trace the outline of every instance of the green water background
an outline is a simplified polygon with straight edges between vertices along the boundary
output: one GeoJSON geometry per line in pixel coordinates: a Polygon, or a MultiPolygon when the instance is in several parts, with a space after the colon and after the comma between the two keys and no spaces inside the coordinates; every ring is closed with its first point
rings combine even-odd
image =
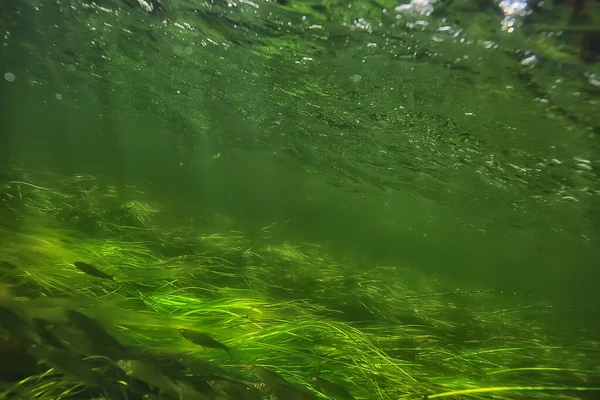
{"type": "MultiPolygon", "coordinates": [[[[457,40],[430,29],[410,30],[391,16],[372,3],[354,3],[356,13],[332,2],[324,16],[308,3],[294,3],[294,8],[263,3],[259,12],[252,7],[207,6],[206,13],[183,11],[186,2],[166,17],[149,15],[121,3],[105,1],[92,8],[88,3],[48,3],[35,9],[27,1],[2,5],[2,71],[15,73],[15,82],[1,81],[0,161],[4,170],[14,163],[27,169],[100,175],[108,182],[136,184],[181,217],[247,231],[279,221],[279,240],[319,242],[341,258],[386,262],[444,274],[448,279],[481,281],[492,288],[545,296],[565,304],[588,309],[598,303],[599,214],[597,93],[582,73],[595,67],[548,62],[529,70],[521,65],[519,53],[506,51],[533,48],[537,39],[519,32],[510,37],[500,29],[497,11],[471,9],[445,10],[463,30],[457,40]],[[371,31],[352,27],[360,15],[373,22],[371,31]],[[172,25],[175,20],[196,26],[195,32],[172,25]],[[501,47],[488,50],[480,41],[495,40],[501,47]],[[578,159],[591,161],[582,168],[578,159]]],[[[432,25],[449,23],[434,15],[432,25]]]]}

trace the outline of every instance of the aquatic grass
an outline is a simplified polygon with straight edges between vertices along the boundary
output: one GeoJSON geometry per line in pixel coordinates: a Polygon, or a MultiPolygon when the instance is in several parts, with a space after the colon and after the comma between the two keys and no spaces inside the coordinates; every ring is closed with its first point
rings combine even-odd
{"type": "MultiPolygon", "coordinates": [[[[0,186],[0,198],[7,199],[0,211],[9,220],[21,220],[17,225],[0,226],[0,260],[16,266],[11,270],[0,270],[0,275],[18,296],[14,301],[30,315],[64,321],[64,308],[78,309],[98,321],[127,345],[175,355],[186,354],[212,361],[237,374],[243,374],[245,363],[272,367],[294,383],[309,388],[312,374],[345,384],[360,399],[400,399],[456,397],[512,399],[519,398],[576,398],[576,394],[551,388],[564,387],[593,391],[600,374],[597,363],[600,341],[573,324],[569,332],[553,327],[552,320],[560,311],[545,301],[452,282],[402,266],[370,266],[331,258],[319,245],[273,242],[270,225],[250,239],[236,230],[219,232],[162,218],[163,209],[145,201],[143,194],[133,188],[100,185],[95,177],[80,175],[64,179],[52,174],[39,179],[16,170],[14,179],[0,186]],[[176,329],[181,327],[206,332],[232,349],[231,359],[222,351],[203,348],[185,340],[176,329]],[[116,282],[100,280],[80,272],[71,263],[85,260],[115,277],[116,282]]],[[[40,399],[58,396],[72,386],[58,380],[36,389],[40,399]]],[[[53,382],[53,374],[40,378],[40,382],[53,382]]],[[[37,381],[31,379],[22,388],[27,389],[37,381]]]]}
{"type": "MultiPolygon", "coordinates": [[[[250,363],[267,361],[279,366],[298,375],[307,375],[312,370],[322,369],[324,365],[336,364],[347,369],[355,369],[354,374],[359,373],[365,375],[374,370],[392,380],[398,375],[416,381],[401,366],[379,351],[362,332],[342,323],[318,321],[305,310],[291,302],[277,305],[252,301],[230,301],[225,305],[203,303],[200,308],[203,315],[194,314],[193,322],[189,318],[176,317],[169,322],[161,317],[163,322],[153,325],[154,334],[161,338],[166,337],[165,333],[156,331],[157,326],[171,326],[170,332],[174,336],[175,329],[186,324],[191,328],[203,328],[221,336],[231,335],[231,327],[221,330],[210,314],[242,308],[262,309],[260,318],[252,318],[251,321],[236,324],[236,333],[232,339],[223,341],[250,363]],[[332,343],[326,346],[316,346],[311,342],[316,335],[323,341],[332,343]],[[265,305],[273,312],[281,316],[265,318],[265,305]],[[286,318],[290,314],[296,314],[293,319],[286,318]],[[355,354],[353,358],[346,360],[349,354],[355,354]],[[301,320],[299,315],[305,315],[305,320],[301,320]]],[[[169,343],[173,352],[191,352],[195,347],[180,339],[178,343],[169,343]]],[[[198,300],[178,298],[176,303],[169,304],[180,309],[184,301],[194,300],[195,306],[199,308],[198,300]]]]}
{"type": "Polygon", "coordinates": [[[13,394],[22,399],[51,400],[57,400],[75,398],[87,388],[80,383],[72,382],[54,368],[50,368],[39,374],[33,375],[18,382],[2,392],[0,392],[0,399],[10,398],[9,395],[13,394]]]}
{"type": "Polygon", "coordinates": [[[516,386],[512,387],[508,386],[502,386],[498,387],[491,387],[470,389],[458,390],[442,393],[427,396],[426,399],[431,399],[462,395],[469,395],[487,393],[518,392],[534,392],[541,393],[550,392],[548,393],[557,392],[600,392],[600,387],[563,387],[541,386],[516,386]]]}

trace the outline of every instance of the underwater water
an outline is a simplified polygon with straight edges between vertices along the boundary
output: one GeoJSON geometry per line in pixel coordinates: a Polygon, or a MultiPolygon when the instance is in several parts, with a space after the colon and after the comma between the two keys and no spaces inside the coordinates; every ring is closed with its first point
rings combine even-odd
{"type": "Polygon", "coordinates": [[[600,294],[598,290],[600,250],[600,1],[553,1],[548,2],[440,0],[389,1],[283,0],[13,0],[0,2],[0,399],[282,399],[600,399],[600,294]]]}

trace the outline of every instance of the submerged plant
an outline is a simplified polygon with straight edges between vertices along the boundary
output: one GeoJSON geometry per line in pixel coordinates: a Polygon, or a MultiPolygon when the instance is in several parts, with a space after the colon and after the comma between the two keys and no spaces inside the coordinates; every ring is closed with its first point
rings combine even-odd
{"type": "MultiPolygon", "coordinates": [[[[238,231],[219,232],[162,218],[160,208],[146,203],[139,192],[112,186],[102,189],[93,177],[78,176],[65,179],[49,176],[39,181],[23,176],[0,185],[0,194],[5,200],[0,220],[21,220],[17,225],[0,225],[0,277],[13,305],[22,308],[30,318],[42,317],[64,322],[64,309],[76,309],[97,320],[127,346],[175,356],[184,355],[216,364],[223,373],[250,379],[244,366],[251,363],[275,370],[289,382],[314,392],[312,376],[343,385],[355,398],[376,399],[467,397],[575,399],[583,391],[599,391],[598,339],[573,323],[566,332],[553,324],[563,311],[542,300],[495,292],[474,286],[459,291],[449,288],[442,279],[406,268],[362,265],[335,260],[320,247],[307,244],[274,243],[265,230],[251,240],[238,231]],[[200,331],[224,347],[198,344],[182,336],[181,332],[200,331]],[[98,231],[91,232],[83,220],[93,221],[98,231]]],[[[67,380],[55,370],[51,369],[4,388],[0,398],[73,399],[86,387],[67,380]]]]}

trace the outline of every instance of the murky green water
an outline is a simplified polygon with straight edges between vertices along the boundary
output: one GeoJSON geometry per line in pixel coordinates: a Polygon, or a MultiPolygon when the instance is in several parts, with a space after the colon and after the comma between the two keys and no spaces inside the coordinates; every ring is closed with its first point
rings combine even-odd
{"type": "MultiPolygon", "coordinates": [[[[313,373],[341,382],[358,398],[418,398],[428,394],[496,386],[554,388],[496,393],[497,399],[534,397],[587,398],[584,392],[553,392],[558,387],[599,387],[597,330],[600,182],[597,175],[600,150],[599,2],[587,0],[580,11],[572,1],[531,4],[513,19],[507,13],[508,3],[459,1],[399,3],[390,1],[255,1],[21,0],[0,3],[1,134],[2,199],[0,260],[14,266],[1,275],[8,308],[55,322],[67,320],[56,308],[76,308],[102,320],[129,346],[159,348],[170,354],[192,349],[175,330],[181,325],[210,332],[240,352],[228,359],[218,353],[205,356],[213,363],[236,372],[245,364],[269,365],[299,386],[308,387],[313,373]],[[80,274],[72,262],[84,260],[116,277],[117,286],[80,274]],[[248,327],[237,332],[228,307],[239,318],[255,313],[248,327]],[[317,330],[319,318],[330,324],[317,330]],[[81,289],[70,297],[69,286],[81,289]]],[[[100,396],[92,390],[72,396],[100,396]]]]}

